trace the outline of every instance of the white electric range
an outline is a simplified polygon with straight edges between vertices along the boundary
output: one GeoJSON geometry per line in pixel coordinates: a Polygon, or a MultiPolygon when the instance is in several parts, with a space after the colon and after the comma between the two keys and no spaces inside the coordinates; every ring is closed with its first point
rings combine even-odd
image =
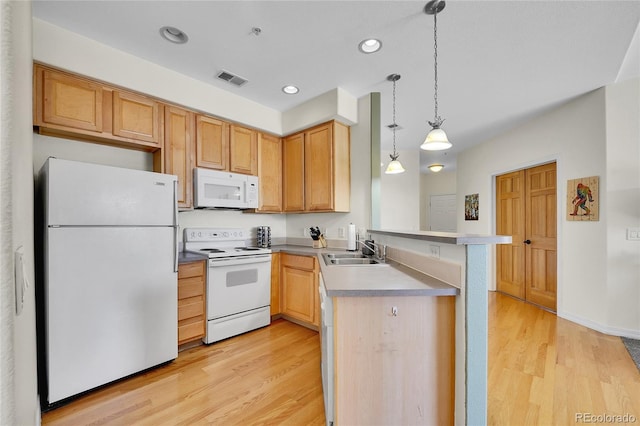
{"type": "Polygon", "coordinates": [[[249,233],[246,229],[232,228],[184,228],[184,250],[201,254],[208,257],[206,296],[206,308],[207,322],[206,335],[203,341],[208,344],[271,324],[270,323],[270,301],[271,249],[248,246],[249,233]]]}

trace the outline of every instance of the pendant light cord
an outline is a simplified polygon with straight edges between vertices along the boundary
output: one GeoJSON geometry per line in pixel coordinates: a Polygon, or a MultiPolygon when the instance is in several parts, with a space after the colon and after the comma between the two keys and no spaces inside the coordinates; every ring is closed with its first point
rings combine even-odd
{"type": "MultiPolygon", "coordinates": [[[[438,115],[438,64],[437,59],[438,61],[437,44],[437,10],[434,14],[434,93],[435,115],[435,122],[438,123],[440,122],[440,118],[438,115]]],[[[436,4],[436,10],[437,6],[436,4]]]]}
{"type": "Polygon", "coordinates": [[[392,113],[393,119],[393,157],[397,158],[396,149],[396,126],[397,128],[396,119],[396,80],[398,80],[394,78],[393,83],[393,109],[392,113]]]}

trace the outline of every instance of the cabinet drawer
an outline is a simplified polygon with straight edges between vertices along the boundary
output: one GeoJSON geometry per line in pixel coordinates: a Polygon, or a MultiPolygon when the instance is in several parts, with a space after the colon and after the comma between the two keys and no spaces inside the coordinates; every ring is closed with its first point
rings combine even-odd
{"type": "Polygon", "coordinates": [[[287,266],[299,269],[310,270],[314,270],[315,264],[315,257],[294,255],[284,253],[281,259],[281,263],[283,266],[287,266]]]}
{"type": "Polygon", "coordinates": [[[181,300],[178,306],[178,321],[181,321],[185,319],[204,315],[204,302],[202,297],[188,298],[190,299],[181,300]]]}
{"type": "Polygon", "coordinates": [[[204,294],[204,282],[202,277],[193,277],[179,280],[178,289],[178,300],[196,296],[200,296],[204,294]]]}
{"type": "Polygon", "coordinates": [[[205,334],[205,323],[204,319],[194,322],[186,323],[186,324],[178,326],[178,344],[180,344],[192,340],[203,337],[205,334]]]}
{"type": "Polygon", "coordinates": [[[205,261],[199,261],[197,262],[187,263],[179,265],[178,276],[179,279],[204,275],[204,271],[205,261]]]}

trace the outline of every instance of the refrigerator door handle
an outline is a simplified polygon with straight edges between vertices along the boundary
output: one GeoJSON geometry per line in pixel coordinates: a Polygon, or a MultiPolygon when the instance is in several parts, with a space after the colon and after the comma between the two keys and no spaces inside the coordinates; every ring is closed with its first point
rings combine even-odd
{"type": "Polygon", "coordinates": [[[178,234],[179,230],[178,221],[178,184],[177,180],[174,180],[174,218],[173,222],[174,234],[174,272],[178,272],[179,242],[179,238],[178,234]]]}

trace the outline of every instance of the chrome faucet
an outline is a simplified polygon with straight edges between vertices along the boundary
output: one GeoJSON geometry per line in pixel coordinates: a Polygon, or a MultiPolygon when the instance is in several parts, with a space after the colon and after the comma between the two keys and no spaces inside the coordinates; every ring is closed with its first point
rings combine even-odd
{"type": "Polygon", "coordinates": [[[385,245],[379,245],[371,241],[367,242],[366,241],[364,242],[358,239],[357,238],[356,243],[360,243],[363,247],[367,247],[369,250],[373,251],[375,256],[377,260],[384,262],[386,261],[386,252],[387,246],[385,245]],[[374,247],[369,246],[371,243],[374,247]]]}

